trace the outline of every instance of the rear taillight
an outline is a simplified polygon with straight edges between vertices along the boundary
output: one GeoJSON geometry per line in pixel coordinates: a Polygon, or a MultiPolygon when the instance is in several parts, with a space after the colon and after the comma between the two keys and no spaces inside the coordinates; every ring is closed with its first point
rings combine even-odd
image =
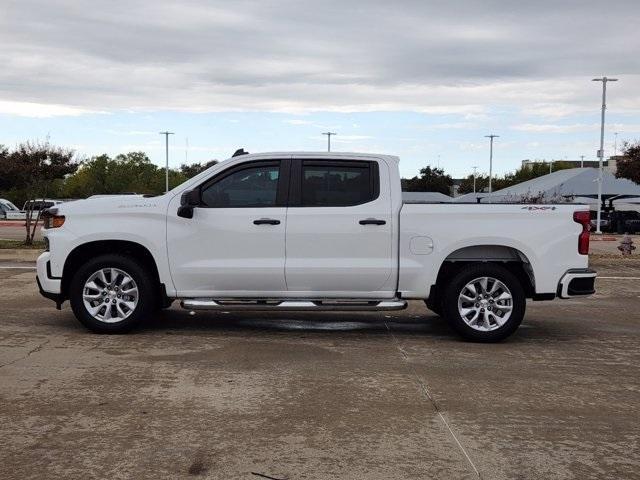
{"type": "Polygon", "coordinates": [[[588,255],[589,251],[589,242],[590,234],[589,236],[590,226],[590,211],[576,211],[573,215],[573,220],[578,223],[582,225],[583,229],[579,236],[578,241],[578,253],[584,255],[588,255]]]}

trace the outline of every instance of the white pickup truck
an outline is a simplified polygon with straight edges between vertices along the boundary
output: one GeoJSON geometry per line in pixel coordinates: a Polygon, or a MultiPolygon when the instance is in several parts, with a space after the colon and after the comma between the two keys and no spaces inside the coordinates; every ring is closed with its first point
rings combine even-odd
{"type": "Polygon", "coordinates": [[[252,155],[240,152],[159,197],[127,196],[89,199],[61,205],[46,212],[44,234],[48,248],[37,260],[37,278],[41,293],[59,306],[68,298],[77,319],[94,332],[118,333],[127,331],[176,299],[188,310],[392,310],[406,308],[408,299],[423,299],[431,310],[445,318],[465,338],[480,341],[497,341],[513,333],[524,318],[526,299],[547,300],[593,294],[596,273],[588,268],[589,211],[582,205],[463,204],[403,204],[397,157],[371,154],[313,153],[284,152],[252,155]]]}

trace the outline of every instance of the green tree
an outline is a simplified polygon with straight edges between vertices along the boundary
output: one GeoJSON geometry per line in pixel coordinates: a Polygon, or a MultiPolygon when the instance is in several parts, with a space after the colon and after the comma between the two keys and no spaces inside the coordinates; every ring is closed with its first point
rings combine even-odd
{"type": "Polygon", "coordinates": [[[631,180],[637,184],[640,184],[640,142],[633,143],[625,142],[623,149],[623,155],[625,158],[618,160],[617,165],[616,178],[625,178],[631,180]]]}
{"type": "Polygon", "coordinates": [[[450,175],[444,173],[443,169],[428,166],[420,170],[420,175],[409,179],[402,179],[401,181],[403,190],[409,192],[439,192],[448,195],[451,193],[451,188],[453,184],[453,180],[450,175]]]}
{"type": "MultiPolygon", "coordinates": [[[[474,182],[474,178],[473,174],[472,174],[464,178],[463,178],[459,186],[458,191],[460,195],[473,192],[474,182]]],[[[481,192],[488,188],[488,175],[484,174],[476,175],[476,192],[481,192]]]]}
{"type": "Polygon", "coordinates": [[[180,171],[187,179],[193,177],[197,175],[203,171],[218,163],[218,160],[213,159],[203,164],[202,163],[184,164],[180,165],[180,171]]]}
{"type": "MultiPolygon", "coordinates": [[[[78,167],[73,150],[51,145],[48,140],[44,141],[29,141],[18,144],[14,150],[9,150],[5,147],[0,148],[0,194],[6,196],[19,205],[28,200],[59,195],[60,180],[75,172],[78,167]]],[[[32,210],[27,210],[25,244],[32,244],[36,228],[41,213],[39,210],[34,222],[32,210]]]]}
{"type": "MultiPolygon", "coordinates": [[[[154,165],[144,152],[130,152],[111,158],[105,154],[94,157],[83,163],[76,173],[67,179],[63,189],[65,196],[75,198],[83,198],[97,194],[120,194],[124,193],[157,194],[163,193],[165,188],[165,169],[154,165]]],[[[169,187],[173,188],[186,180],[186,176],[177,170],[169,169],[169,187]]]]}

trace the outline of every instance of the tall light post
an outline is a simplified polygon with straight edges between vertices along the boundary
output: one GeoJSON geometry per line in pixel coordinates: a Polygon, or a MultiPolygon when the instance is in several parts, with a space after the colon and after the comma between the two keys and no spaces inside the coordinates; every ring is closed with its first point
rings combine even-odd
{"type": "Polygon", "coordinates": [[[498,138],[500,136],[493,134],[489,134],[491,135],[486,135],[485,138],[490,138],[490,159],[489,180],[489,193],[492,193],[492,166],[493,150],[493,146],[494,138],[498,138]]]}
{"type": "Polygon", "coordinates": [[[328,142],[327,151],[330,152],[331,150],[331,136],[337,135],[337,133],[333,132],[325,132],[321,134],[328,136],[327,137],[328,142]]]}
{"type": "Polygon", "coordinates": [[[158,133],[165,136],[166,165],[165,174],[165,193],[169,191],[169,152],[168,141],[169,135],[173,135],[175,133],[167,131],[163,131],[165,132],[160,132],[158,133]]]}
{"type": "Polygon", "coordinates": [[[601,222],[602,185],[603,177],[604,140],[605,116],[606,104],[606,90],[607,82],[614,82],[619,80],[617,79],[604,76],[601,78],[596,78],[591,81],[602,82],[602,95],[601,118],[601,125],[600,148],[597,153],[599,160],[598,189],[598,201],[596,225],[596,232],[594,233],[600,234],[602,233],[600,228],[601,222]]]}
{"type": "Polygon", "coordinates": [[[617,140],[619,132],[614,132],[614,156],[617,156],[617,140]]]}
{"type": "Polygon", "coordinates": [[[586,156],[582,155],[580,156],[581,158],[581,168],[584,168],[584,157],[586,156]]]}
{"type": "Polygon", "coordinates": [[[473,193],[476,193],[476,186],[477,170],[478,166],[474,166],[472,167],[474,171],[473,174],[473,193]]]}

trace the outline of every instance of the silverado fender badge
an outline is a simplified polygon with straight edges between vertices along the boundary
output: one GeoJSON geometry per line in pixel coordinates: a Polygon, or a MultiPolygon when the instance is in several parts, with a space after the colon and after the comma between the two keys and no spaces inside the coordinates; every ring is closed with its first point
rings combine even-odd
{"type": "Polygon", "coordinates": [[[148,203],[146,204],[136,204],[124,205],[120,205],[116,208],[149,208],[156,207],[157,205],[153,203],[148,203]]]}

